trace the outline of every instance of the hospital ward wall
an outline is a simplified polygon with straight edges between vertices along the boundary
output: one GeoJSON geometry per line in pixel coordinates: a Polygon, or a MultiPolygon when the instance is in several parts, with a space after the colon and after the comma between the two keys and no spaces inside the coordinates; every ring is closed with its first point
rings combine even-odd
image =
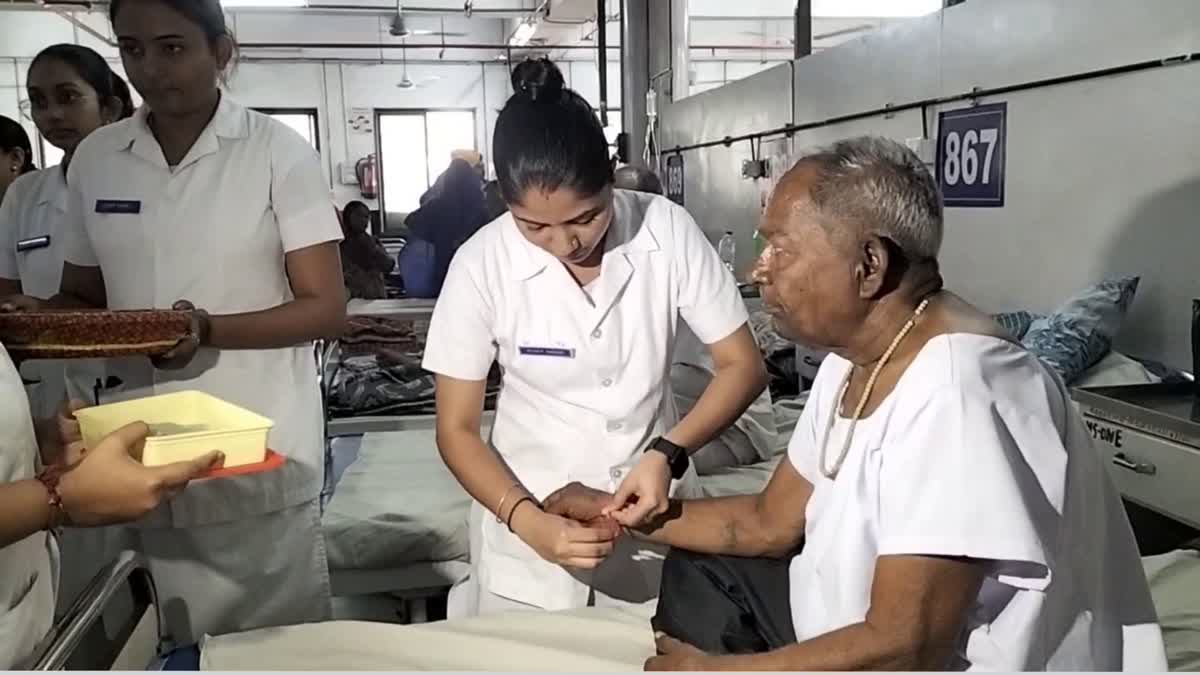
{"type": "MultiPolygon", "coordinates": [[[[487,155],[496,119],[511,91],[509,68],[504,63],[485,63],[409,61],[407,75],[421,86],[404,90],[397,86],[405,74],[404,66],[394,55],[381,62],[361,61],[362,51],[347,51],[346,58],[309,59],[265,57],[261,52],[244,54],[230,76],[226,88],[245,106],[264,108],[290,108],[316,110],[322,164],[335,203],[363,198],[356,184],[344,184],[340,176],[342,164],[352,164],[377,150],[375,134],[355,131],[346,124],[350,111],[369,110],[457,109],[474,111],[476,123],[476,147],[487,155]]],[[[30,61],[43,47],[60,42],[84,44],[103,54],[118,73],[123,74],[116,47],[77,28],[53,12],[0,10],[0,115],[21,120],[32,138],[37,134],[31,120],[21,114],[19,102],[25,98],[25,80],[30,61]]],[[[599,105],[599,71],[594,58],[581,58],[562,63],[566,82],[594,105],[599,105]]],[[[253,16],[255,23],[242,16],[237,34],[244,40],[265,39],[272,29],[256,23],[280,20],[276,15],[253,16]]],[[[614,53],[607,67],[610,106],[619,107],[621,79],[619,62],[614,53]]],[[[103,12],[80,12],[72,14],[103,36],[111,33],[103,12]]],[[[312,39],[362,39],[359,34],[329,36],[320,32],[312,39]]],[[[455,51],[450,50],[447,59],[454,59],[455,51]]],[[[619,112],[611,116],[619,122],[619,112]]]]}
{"type": "MultiPolygon", "coordinates": [[[[1141,286],[1116,346],[1126,352],[1190,370],[1190,303],[1200,290],[1200,63],[1193,62],[1019,90],[980,99],[979,103],[1008,102],[1006,201],[1001,208],[947,208],[942,263],[948,286],[988,310],[1049,310],[1086,285],[1111,275],[1140,274],[1141,286]]],[[[1123,0],[971,0],[965,4],[863,38],[721,88],[664,106],[662,144],[666,148],[770,129],[788,122],[803,125],[916,101],[941,98],[1200,52],[1200,1],[1176,0],[1130,3],[1123,0]],[[790,73],[790,89],[780,80],[790,73]]],[[[748,266],[753,256],[752,230],[760,212],[760,186],[741,177],[741,163],[752,156],[749,142],[685,152],[685,205],[713,239],[728,228],[738,234],[739,264],[748,266]]],[[[764,140],[758,156],[768,156],[772,144],[802,150],[866,132],[898,139],[935,138],[938,112],[971,106],[965,101],[877,115],[797,132],[792,139],[764,140]]]]}

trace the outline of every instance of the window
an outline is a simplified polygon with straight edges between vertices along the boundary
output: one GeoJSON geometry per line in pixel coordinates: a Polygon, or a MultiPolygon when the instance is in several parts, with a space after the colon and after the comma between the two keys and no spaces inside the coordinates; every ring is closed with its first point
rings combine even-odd
{"type": "MultiPolygon", "coordinates": [[[[428,111],[395,111],[379,112],[377,124],[382,192],[382,209],[385,214],[407,214],[418,208],[421,197],[450,165],[452,151],[463,149],[476,149],[476,122],[474,110],[432,110],[428,111]]],[[[385,221],[385,229],[396,229],[401,223],[385,221]]]]}
{"type": "Polygon", "coordinates": [[[61,163],[66,153],[51,144],[39,134],[42,162],[41,167],[44,168],[55,166],[61,163]]]}
{"type": "Polygon", "coordinates": [[[320,149],[317,111],[312,109],[272,109],[256,108],[257,111],[267,115],[293,129],[308,141],[316,149],[320,149]]]}

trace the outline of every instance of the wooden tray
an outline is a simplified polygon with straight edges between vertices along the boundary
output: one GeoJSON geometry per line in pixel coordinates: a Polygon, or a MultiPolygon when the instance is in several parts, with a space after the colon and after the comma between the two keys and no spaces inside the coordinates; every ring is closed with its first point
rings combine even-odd
{"type": "Polygon", "coordinates": [[[0,313],[0,341],[16,359],[76,359],[136,356],[159,356],[168,352],[189,335],[191,324],[190,312],[162,310],[110,311],[106,310],[57,310],[51,311],[0,313]]]}

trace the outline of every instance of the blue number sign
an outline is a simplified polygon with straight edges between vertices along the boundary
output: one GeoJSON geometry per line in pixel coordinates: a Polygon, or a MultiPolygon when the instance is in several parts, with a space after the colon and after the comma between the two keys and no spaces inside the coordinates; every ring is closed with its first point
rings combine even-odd
{"type": "Polygon", "coordinates": [[[665,189],[667,197],[679,205],[684,205],[684,157],[680,154],[673,154],[666,157],[666,167],[665,172],[666,184],[665,189]]]}
{"type": "Polygon", "coordinates": [[[1003,207],[1005,200],[1005,180],[1007,103],[997,103],[944,112],[939,115],[937,158],[937,174],[947,207],[1003,207]]]}

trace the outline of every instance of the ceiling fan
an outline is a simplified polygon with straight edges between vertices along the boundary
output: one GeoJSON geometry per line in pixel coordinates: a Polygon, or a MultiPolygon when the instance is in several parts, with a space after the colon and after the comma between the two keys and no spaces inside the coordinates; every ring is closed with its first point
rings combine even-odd
{"type": "Polygon", "coordinates": [[[399,89],[406,90],[410,90],[419,88],[429,82],[440,80],[441,78],[435,75],[421,78],[418,80],[414,80],[409,77],[407,66],[407,46],[402,47],[402,78],[396,85],[399,89]]]}
{"type": "Polygon", "coordinates": [[[388,27],[388,32],[392,37],[406,38],[416,36],[435,35],[445,37],[466,37],[467,33],[455,32],[446,32],[444,18],[441,19],[441,31],[435,31],[427,29],[413,28],[409,27],[406,20],[401,2],[397,1],[396,13],[393,17],[388,27]]]}

